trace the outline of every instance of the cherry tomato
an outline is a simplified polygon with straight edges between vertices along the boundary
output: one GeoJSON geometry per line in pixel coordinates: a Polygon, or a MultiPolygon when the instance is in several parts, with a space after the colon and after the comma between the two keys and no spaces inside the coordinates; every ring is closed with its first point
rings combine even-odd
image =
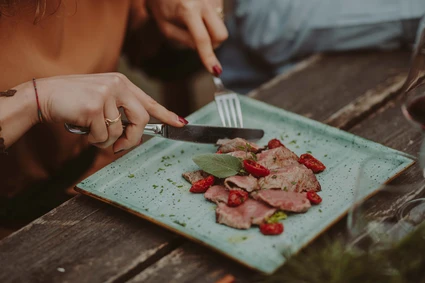
{"type": "Polygon", "coordinates": [[[324,164],[311,155],[309,154],[302,154],[300,157],[298,162],[305,165],[307,168],[311,169],[314,173],[318,173],[324,171],[326,168],[324,164]]]}
{"type": "Polygon", "coordinates": [[[204,193],[209,187],[213,185],[215,181],[215,177],[211,175],[207,177],[194,183],[190,189],[190,192],[195,193],[204,193]]]}
{"type": "Polygon", "coordinates": [[[267,235],[277,235],[281,234],[284,230],[283,224],[279,222],[275,223],[262,223],[260,226],[260,230],[262,234],[267,235]]]}
{"type": "Polygon", "coordinates": [[[322,202],[322,198],[314,191],[308,191],[307,193],[307,197],[309,201],[313,204],[318,204],[322,202]]]}
{"type": "Polygon", "coordinates": [[[264,177],[270,174],[270,173],[269,169],[268,169],[254,161],[249,159],[243,161],[244,168],[247,172],[256,177],[264,177]]]}
{"type": "Polygon", "coordinates": [[[219,151],[216,151],[216,154],[222,154],[221,150],[217,150],[219,151]]]}
{"type": "Polygon", "coordinates": [[[273,139],[269,141],[268,144],[268,148],[271,149],[280,147],[284,147],[284,145],[277,139],[273,139]]]}
{"type": "Polygon", "coordinates": [[[230,190],[229,194],[228,201],[227,205],[231,207],[236,207],[240,205],[245,202],[248,198],[248,193],[244,191],[238,190],[230,190]]]}

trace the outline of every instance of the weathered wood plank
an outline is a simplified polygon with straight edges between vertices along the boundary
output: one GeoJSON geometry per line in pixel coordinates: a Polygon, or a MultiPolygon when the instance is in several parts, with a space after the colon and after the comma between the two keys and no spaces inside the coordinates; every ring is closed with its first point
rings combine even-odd
{"type": "MultiPolygon", "coordinates": [[[[394,85],[393,81],[407,74],[410,54],[399,50],[398,52],[366,52],[362,53],[356,52],[321,56],[313,60],[299,71],[292,73],[288,77],[282,75],[283,80],[277,80],[272,84],[267,84],[262,87],[261,91],[253,93],[253,97],[271,104],[320,121],[324,121],[333,115],[336,111],[341,109],[373,90],[384,89],[394,85]]],[[[344,120],[350,120],[349,114],[344,120]]],[[[368,98],[367,103],[373,102],[368,98]]]]}
{"type": "Polygon", "coordinates": [[[33,222],[16,233],[0,242],[0,282],[111,282],[138,267],[158,253],[164,254],[164,250],[170,251],[176,247],[172,242],[179,238],[168,231],[122,211],[84,196],[78,196],[33,222]]]}

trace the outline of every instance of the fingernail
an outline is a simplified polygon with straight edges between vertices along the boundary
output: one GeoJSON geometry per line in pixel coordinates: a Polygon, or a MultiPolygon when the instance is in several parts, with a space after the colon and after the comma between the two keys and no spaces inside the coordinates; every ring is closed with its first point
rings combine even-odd
{"type": "Polygon", "coordinates": [[[185,125],[189,123],[186,119],[182,117],[178,117],[178,119],[181,123],[185,124],[185,125]]]}
{"type": "Polygon", "coordinates": [[[213,71],[215,76],[217,76],[217,77],[221,75],[222,71],[221,67],[219,65],[215,65],[215,67],[214,65],[212,69],[213,71]]]}
{"type": "Polygon", "coordinates": [[[113,153],[116,154],[117,154],[122,152],[126,149],[123,149],[119,150],[113,153]]]}

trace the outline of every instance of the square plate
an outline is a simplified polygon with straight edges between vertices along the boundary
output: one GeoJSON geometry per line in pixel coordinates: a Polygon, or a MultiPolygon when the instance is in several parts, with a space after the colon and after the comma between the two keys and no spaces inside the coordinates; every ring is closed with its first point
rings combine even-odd
{"type": "MultiPolygon", "coordinates": [[[[250,98],[240,96],[245,126],[251,128],[263,128],[266,136],[256,143],[263,146],[272,138],[280,138],[285,145],[299,155],[309,151],[328,167],[325,171],[317,175],[322,187],[321,195],[323,202],[303,214],[293,214],[283,221],[285,228],[284,233],[278,236],[262,236],[257,226],[247,230],[239,230],[215,223],[215,204],[207,201],[202,194],[193,194],[189,192],[190,185],[182,178],[182,172],[199,169],[192,160],[193,155],[215,152],[216,146],[167,140],[162,138],[153,138],[119,159],[100,170],[76,186],[78,191],[117,206],[195,241],[206,245],[243,264],[267,274],[272,273],[286,261],[285,255],[297,252],[344,215],[353,202],[356,178],[363,160],[372,155],[385,155],[385,160],[374,159],[375,163],[370,172],[376,182],[384,183],[411,165],[414,161],[397,151],[338,129],[250,98]]],[[[220,125],[215,103],[212,102],[188,117],[191,124],[220,125]]],[[[374,193],[378,188],[373,186],[368,194],[374,193]]]]}

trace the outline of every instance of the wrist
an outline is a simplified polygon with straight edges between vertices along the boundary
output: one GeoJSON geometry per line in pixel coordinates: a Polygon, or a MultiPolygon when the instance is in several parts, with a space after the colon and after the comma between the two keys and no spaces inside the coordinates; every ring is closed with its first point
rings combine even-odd
{"type": "Polygon", "coordinates": [[[26,123],[31,127],[39,123],[38,113],[37,108],[38,110],[33,86],[32,81],[30,81],[17,86],[15,89],[17,90],[16,98],[20,99],[22,107],[21,107],[19,115],[22,117],[27,117],[26,123]]]}

